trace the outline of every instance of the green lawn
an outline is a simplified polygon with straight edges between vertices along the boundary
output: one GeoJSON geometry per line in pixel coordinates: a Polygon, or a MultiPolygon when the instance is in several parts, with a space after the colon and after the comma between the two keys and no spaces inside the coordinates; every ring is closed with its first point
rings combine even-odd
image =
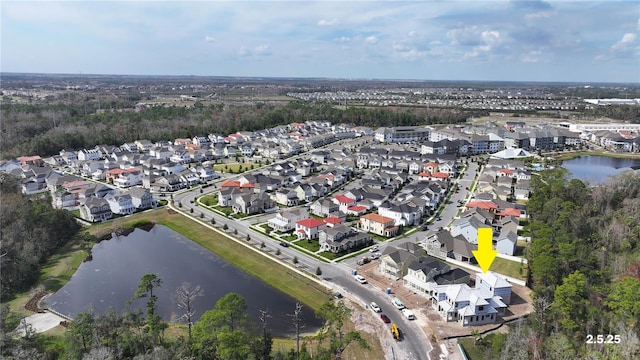
{"type": "Polygon", "coordinates": [[[218,198],[217,194],[213,194],[215,195],[206,195],[201,197],[200,200],[204,205],[209,206],[213,206],[217,204],[218,202],[218,198]]]}
{"type": "Polygon", "coordinates": [[[317,241],[313,241],[309,243],[307,240],[303,240],[295,242],[295,246],[296,245],[309,251],[314,252],[318,251],[320,249],[319,242],[317,241]]]}
{"type": "Polygon", "coordinates": [[[220,164],[214,165],[214,170],[218,172],[225,173],[237,173],[250,170],[252,169],[252,165],[254,169],[257,165],[250,163],[243,164],[235,163],[233,164],[220,164]]]}
{"type": "Polygon", "coordinates": [[[498,273],[518,279],[522,280],[526,280],[526,276],[528,269],[526,264],[522,265],[524,266],[522,273],[520,272],[521,264],[518,262],[508,260],[500,258],[496,258],[491,266],[490,270],[498,273]]]}

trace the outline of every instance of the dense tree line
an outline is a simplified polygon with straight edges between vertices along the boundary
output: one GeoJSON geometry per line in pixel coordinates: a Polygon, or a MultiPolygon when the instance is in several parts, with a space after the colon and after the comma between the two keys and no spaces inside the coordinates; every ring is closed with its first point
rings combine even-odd
{"type": "MultiPolygon", "coordinates": [[[[9,334],[20,322],[6,305],[2,306],[0,320],[2,356],[7,359],[24,359],[117,360],[121,359],[150,360],[251,360],[307,360],[312,358],[311,344],[304,343],[299,347],[287,352],[272,349],[273,339],[269,330],[268,314],[259,325],[248,320],[247,306],[243,297],[235,293],[230,293],[218,300],[213,309],[206,311],[193,327],[193,333],[189,332],[188,337],[169,338],[163,335],[168,325],[157,316],[155,306],[157,299],[152,291],[163,285],[161,280],[151,273],[142,277],[140,284],[131,301],[146,299],[145,314],[128,306],[121,313],[112,308],[99,316],[90,311],[78,314],[67,326],[67,330],[61,339],[30,333],[24,338],[14,338],[9,334]]],[[[313,344],[313,359],[337,359],[349,344],[355,343],[365,348],[369,348],[357,331],[344,332],[343,325],[349,319],[350,311],[343,302],[334,303],[328,302],[318,310],[317,316],[324,320],[324,325],[313,344]]],[[[193,301],[202,294],[189,284],[184,284],[176,290],[176,294],[200,294],[189,299],[193,301]]],[[[184,311],[180,301],[176,301],[177,308],[184,311]]]]}
{"type": "Polygon", "coordinates": [[[2,106],[1,115],[3,119],[0,146],[0,151],[5,158],[29,154],[48,156],[56,154],[63,149],[75,149],[91,147],[100,144],[119,145],[139,139],[155,141],[213,133],[224,135],[238,131],[253,131],[296,122],[304,122],[308,120],[328,121],[371,127],[413,125],[441,123],[462,123],[470,116],[483,114],[451,110],[402,107],[398,108],[378,108],[350,107],[344,111],[327,103],[311,104],[291,101],[287,105],[258,103],[254,105],[225,105],[221,104],[203,105],[199,103],[190,108],[174,106],[170,107],[152,107],[136,112],[107,107],[108,103],[101,104],[103,112],[96,113],[98,102],[92,102],[88,105],[72,103],[68,105],[56,104],[24,105],[8,104],[2,106]]]}
{"type": "Polygon", "coordinates": [[[532,242],[527,255],[530,271],[530,282],[533,288],[535,313],[530,326],[518,326],[510,331],[502,349],[501,358],[508,359],[637,359],[640,355],[640,341],[637,334],[640,329],[640,191],[640,174],[630,172],[617,176],[601,186],[590,188],[578,179],[566,180],[564,169],[546,172],[532,179],[534,191],[528,205],[532,242]],[[605,343],[599,343],[599,334],[605,343]]]}
{"type": "Polygon", "coordinates": [[[636,105],[636,106],[627,105],[621,106],[608,105],[606,106],[597,106],[592,109],[585,112],[585,116],[595,118],[597,119],[602,117],[609,118],[616,120],[627,121],[634,123],[640,123],[640,106],[636,105]]]}
{"type": "Polygon", "coordinates": [[[75,237],[80,227],[71,213],[65,210],[53,209],[50,200],[47,196],[35,198],[24,198],[20,192],[19,179],[6,174],[0,174],[0,266],[2,273],[0,280],[0,293],[3,302],[18,291],[26,289],[35,283],[39,276],[41,266],[54,252],[75,237]]]}

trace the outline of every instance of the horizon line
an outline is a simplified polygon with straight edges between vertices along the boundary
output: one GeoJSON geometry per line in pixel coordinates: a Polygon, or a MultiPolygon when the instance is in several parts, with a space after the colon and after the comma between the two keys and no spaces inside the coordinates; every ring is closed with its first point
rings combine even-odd
{"type": "Polygon", "coordinates": [[[482,82],[493,83],[527,83],[550,84],[619,84],[640,86],[640,81],[636,82],[613,82],[591,81],[559,81],[523,80],[463,80],[400,78],[361,78],[327,77],[279,76],[250,76],[228,75],[180,75],[170,74],[166,75],[122,74],[78,73],[57,73],[0,71],[0,77],[5,74],[10,75],[33,75],[56,76],[89,77],[93,76],[98,77],[128,77],[151,78],[155,77],[192,78],[218,78],[241,79],[273,79],[296,80],[322,80],[345,81],[354,81],[371,82],[376,81],[399,82],[425,82],[478,83],[482,82]]]}

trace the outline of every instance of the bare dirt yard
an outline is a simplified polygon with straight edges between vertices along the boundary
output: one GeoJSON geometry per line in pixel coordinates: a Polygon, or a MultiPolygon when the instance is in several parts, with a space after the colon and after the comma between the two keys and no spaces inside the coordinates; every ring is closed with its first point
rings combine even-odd
{"type": "MultiPolygon", "coordinates": [[[[391,288],[392,293],[412,309],[416,316],[416,320],[421,327],[434,348],[430,355],[432,359],[437,359],[440,352],[438,344],[445,343],[452,351],[455,343],[444,339],[454,336],[470,336],[473,329],[483,332],[498,328],[501,323],[532,313],[533,309],[531,302],[531,289],[526,287],[513,284],[511,302],[504,317],[495,324],[490,324],[481,326],[465,327],[456,322],[445,322],[431,305],[431,301],[425,296],[416,293],[404,287],[401,280],[395,280],[381,274],[378,270],[379,261],[374,261],[368,264],[358,267],[358,272],[368,279],[370,284],[379,288],[383,291],[387,288],[391,288]]],[[[385,330],[383,335],[381,331],[383,346],[386,341],[394,342],[389,331],[385,330]],[[386,339],[387,334],[390,340],[386,339]]],[[[374,319],[374,326],[385,326],[378,319],[374,319]]],[[[475,281],[475,274],[470,277],[475,281]]]]}

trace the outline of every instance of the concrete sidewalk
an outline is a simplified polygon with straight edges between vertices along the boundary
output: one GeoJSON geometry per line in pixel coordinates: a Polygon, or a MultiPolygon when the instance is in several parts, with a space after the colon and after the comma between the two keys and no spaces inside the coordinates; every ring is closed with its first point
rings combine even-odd
{"type": "Polygon", "coordinates": [[[15,331],[19,333],[21,336],[25,336],[24,321],[28,325],[30,325],[35,332],[38,333],[44,332],[53,328],[59,325],[61,321],[65,321],[65,319],[59,316],[49,312],[41,313],[34,314],[25,318],[23,322],[17,327],[15,331]]]}

